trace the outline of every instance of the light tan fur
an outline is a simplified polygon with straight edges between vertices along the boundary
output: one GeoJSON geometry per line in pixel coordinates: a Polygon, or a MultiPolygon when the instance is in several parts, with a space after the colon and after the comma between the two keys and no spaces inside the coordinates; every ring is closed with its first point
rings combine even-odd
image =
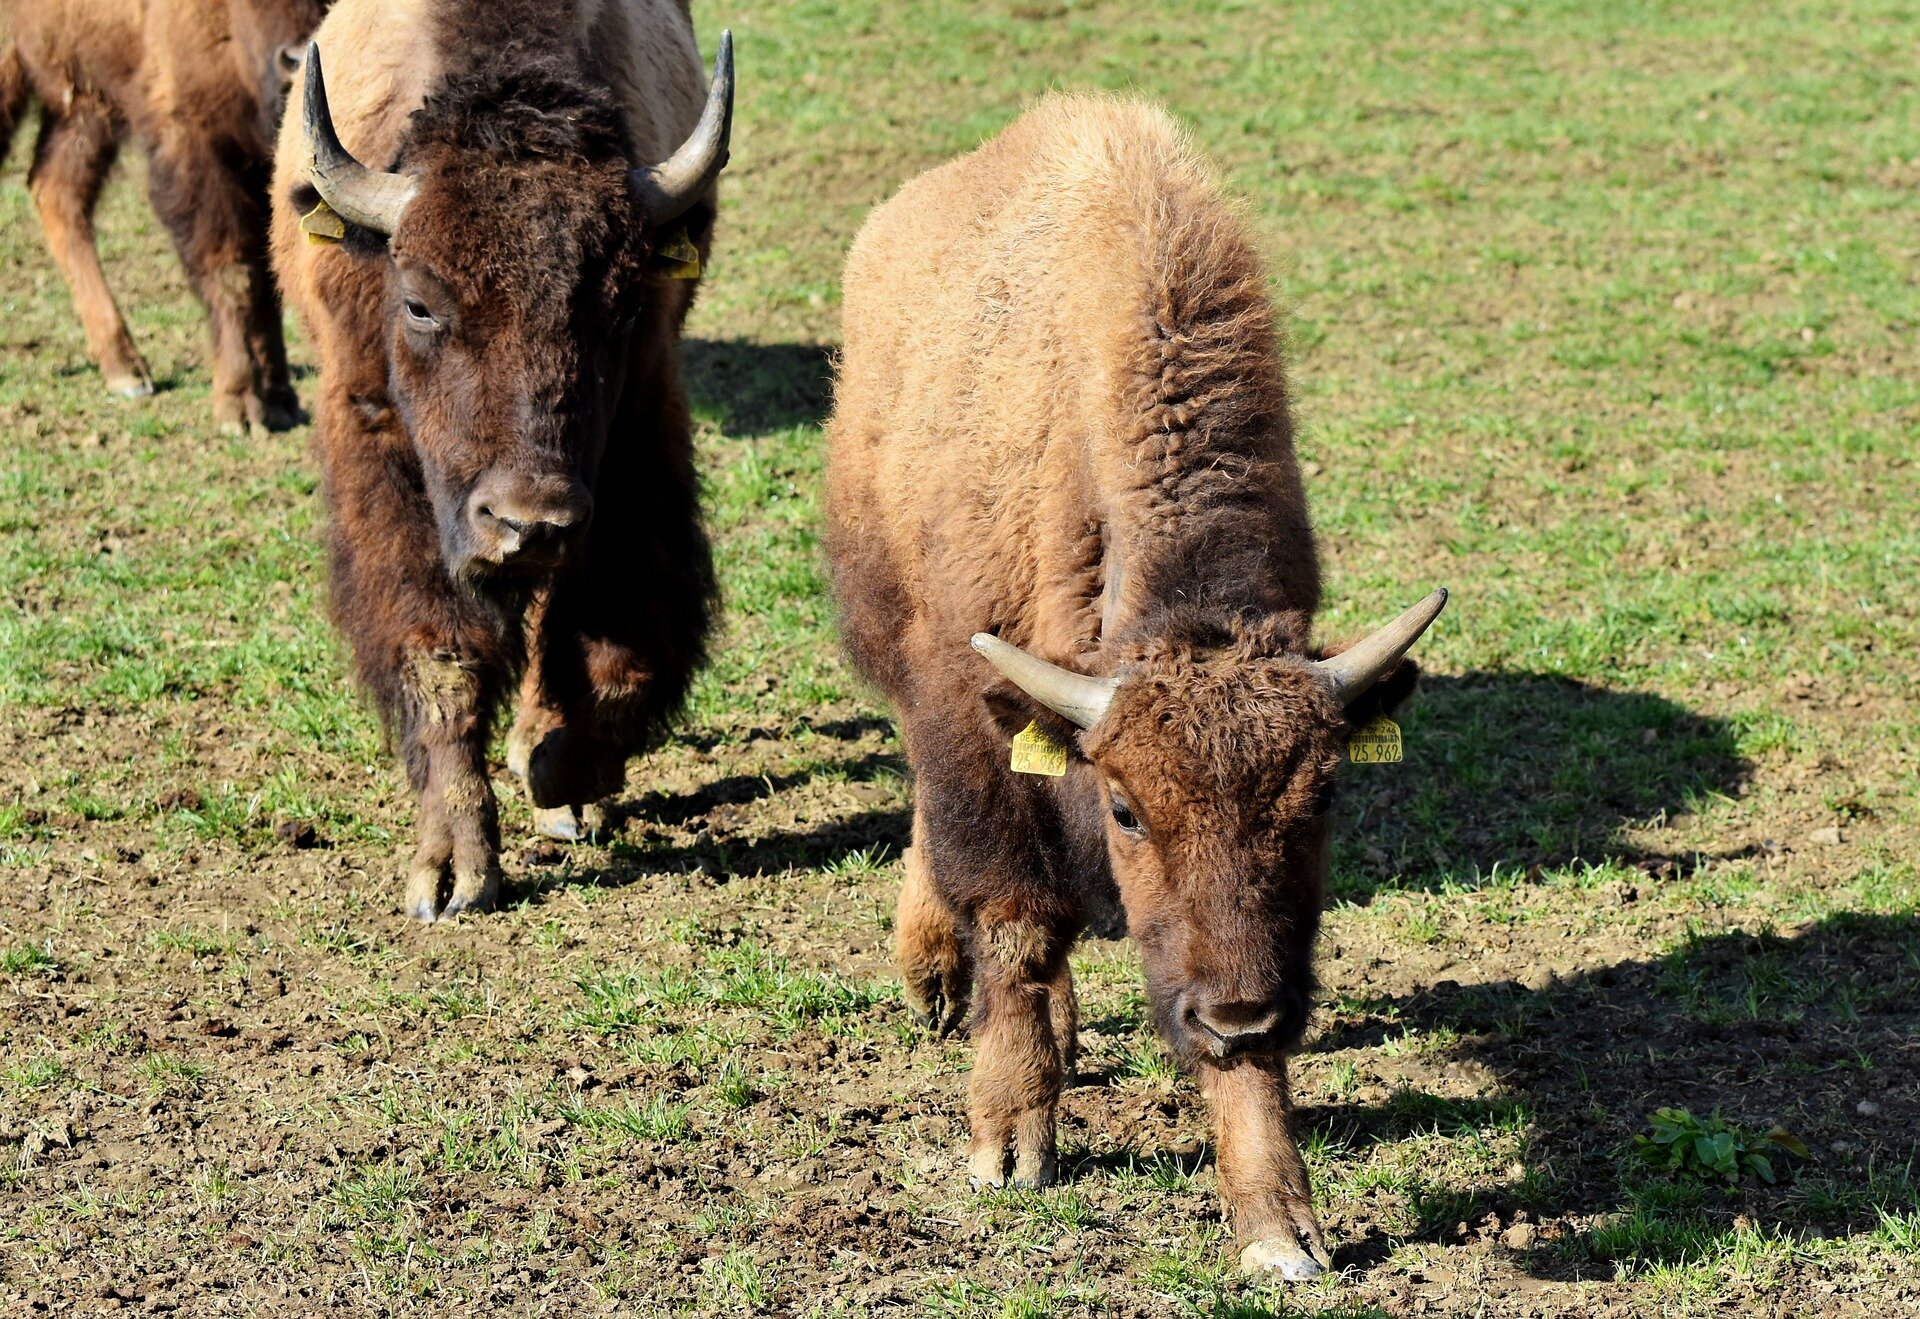
{"type": "Polygon", "coordinates": [[[0,19],[0,158],[32,92],[44,106],[29,184],[54,260],[71,289],[88,347],[111,390],[128,398],[152,393],[151,372],[135,346],[100,267],[92,211],[122,139],[130,134],[148,154],[148,197],[173,238],[194,290],[209,310],[215,417],[227,428],[291,425],[298,415],[281,338],[280,306],[265,264],[266,200],[263,191],[284,75],[283,52],[318,21],[318,0],[19,0],[0,19]]]}
{"type": "MultiPolygon", "coordinates": [[[[1139,352],[1170,248],[1237,247],[1243,239],[1222,207],[1214,180],[1182,130],[1156,106],[1104,97],[1052,96],[977,151],[917,177],[869,218],[849,252],[844,289],[846,361],[837,390],[830,497],[841,539],[917,549],[896,559],[904,595],[929,606],[907,617],[903,653],[990,625],[1041,657],[1064,663],[1098,646],[1106,544],[1138,534],[1167,535],[1184,514],[1185,503],[1156,484],[1166,457],[1155,449],[1162,423],[1176,432],[1189,416],[1141,416],[1130,407],[1138,395],[1139,352]],[[1080,511],[1092,505],[1109,514],[1109,527],[1089,526],[1080,511]],[[1016,599],[995,589],[1008,581],[1034,588],[1016,599]]],[[[1305,509],[1291,453],[1268,474],[1277,500],[1305,509]]],[[[1273,338],[1263,288],[1249,309],[1245,338],[1273,338]]],[[[1201,415],[1213,400],[1197,396],[1174,410],[1201,415]]]]}

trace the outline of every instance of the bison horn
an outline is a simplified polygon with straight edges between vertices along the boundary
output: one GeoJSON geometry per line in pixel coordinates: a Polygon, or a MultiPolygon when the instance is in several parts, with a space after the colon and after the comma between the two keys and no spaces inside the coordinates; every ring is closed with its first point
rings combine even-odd
{"type": "Polygon", "coordinates": [[[305,77],[303,120],[309,158],[308,171],[312,184],[329,207],[352,224],[391,237],[416,190],[416,182],[408,175],[368,169],[344,148],[335,132],[325,88],[318,42],[310,43],[304,63],[305,77]]]}
{"type": "Polygon", "coordinates": [[[1448,591],[1441,587],[1395,620],[1338,655],[1314,662],[1313,667],[1325,680],[1342,706],[1348,705],[1393,668],[1443,610],[1448,598],[1448,591]]]}
{"type": "Polygon", "coordinates": [[[1005,677],[1033,698],[1082,729],[1090,728],[1104,715],[1119,684],[1117,679],[1092,677],[1054,665],[986,632],[972,636],[971,646],[983,656],[1005,677]]]}
{"type": "Polygon", "coordinates": [[[708,97],[700,120],[690,136],[670,158],[660,164],[633,169],[631,173],[634,188],[654,225],[662,225],[680,216],[706,194],[728,161],[733,108],[734,73],[731,31],[722,31],[708,97]]]}

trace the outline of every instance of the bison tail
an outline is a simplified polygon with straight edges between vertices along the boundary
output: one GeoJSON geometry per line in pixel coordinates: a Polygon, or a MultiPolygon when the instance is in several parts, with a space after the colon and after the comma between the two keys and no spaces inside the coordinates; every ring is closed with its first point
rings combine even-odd
{"type": "Polygon", "coordinates": [[[16,47],[8,40],[0,53],[0,164],[4,164],[16,129],[28,105],[30,88],[25,65],[16,47]]]}

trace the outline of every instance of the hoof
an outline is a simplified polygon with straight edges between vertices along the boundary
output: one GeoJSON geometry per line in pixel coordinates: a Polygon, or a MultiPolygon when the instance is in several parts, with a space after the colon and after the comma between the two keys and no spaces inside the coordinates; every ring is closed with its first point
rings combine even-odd
{"type": "Polygon", "coordinates": [[[975,1193],[1003,1189],[1007,1183],[1007,1152],[1003,1149],[978,1149],[968,1159],[969,1176],[968,1181],[969,1189],[975,1193]]]}
{"type": "Polygon", "coordinates": [[[537,808],[534,812],[534,832],[541,837],[566,842],[577,842],[588,836],[577,808],[570,806],[560,806],[551,808],[537,808]]]}
{"type": "Polygon", "coordinates": [[[285,431],[305,423],[309,418],[297,400],[290,390],[283,394],[276,392],[268,394],[262,401],[261,419],[268,431],[285,431]]]}
{"type": "Polygon", "coordinates": [[[1327,1269],[1293,1239],[1276,1237],[1253,1242],[1242,1250],[1239,1259],[1241,1270],[1256,1277],[1270,1277],[1276,1274],[1288,1281],[1307,1281],[1322,1275],[1327,1269]]]}
{"type": "Polygon", "coordinates": [[[1056,1168],[1050,1160],[1046,1165],[1029,1174],[1016,1174],[1008,1183],[1013,1189],[1024,1190],[1040,1190],[1054,1185],[1058,1179],[1056,1168]]]}
{"type": "Polygon", "coordinates": [[[407,910],[408,917],[424,924],[433,924],[437,918],[434,904],[429,900],[411,903],[407,910]]]}
{"type": "Polygon", "coordinates": [[[949,977],[936,973],[918,980],[903,982],[903,997],[911,1015],[917,1024],[937,1038],[943,1038],[955,1032],[964,1022],[969,1006],[969,995],[964,984],[956,985],[957,992],[949,993],[949,977]]]}
{"type": "Polygon", "coordinates": [[[490,895],[483,895],[470,898],[455,894],[441,911],[439,919],[443,921],[452,919],[464,913],[481,914],[492,910],[494,903],[490,895]]]}
{"type": "Polygon", "coordinates": [[[109,391],[118,398],[131,401],[152,397],[156,391],[150,381],[138,378],[126,380],[109,380],[108,385],[109,391]]]}

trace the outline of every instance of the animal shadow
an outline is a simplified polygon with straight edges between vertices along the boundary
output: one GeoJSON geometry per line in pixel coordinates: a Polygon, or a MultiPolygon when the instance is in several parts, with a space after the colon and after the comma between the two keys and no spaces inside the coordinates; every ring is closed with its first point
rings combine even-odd
{"type": "Polygon", "coordinates": [[[831,384],[831,350],[821,344],[759,344],[743,341],[687,339],[681,347],[694,414],[732,435],[749,435],[823,423],[828,412],[831,384]]]}
{"type": "Polygon", "coordinates": [[[1521,870],[1608,859],[1654,866],[1676,858],[1629,845],[1624,831],[1655,825],[1716,795],[1737,795],[1749,780],[1751,767],[1738,753],[1733,729],[1724,720],[1698,714],[1651,693],[1612,691],[1550,674],[1474,674],[1427,678],[1400,716],[1407,757],[1398,765],[1350,765],[1342,783],[1342,825],[1337,834],[1331,886],[1335,897],[1363,901],[1384,884],[1431,889],[1451,883],[1471,883],[1499,868],[1521,870]]]}
{"type": "Polygon", "coordinates": [[[757,807],[775,796],[804,787],[824,773],[851,784],[864,800],[884,800],[894,795],[877,782],[903,772],[903,759],[889,751],[870,751],[852,758],[828,762],[787,773],[725,776],[685,793],[649,792],[608,805],[605,827],[610,838],[609,862],[584,870],[543,870],[509,886],[511,898],[559,884],[618,887],[660,874],[701,874],[716,882],[832,865],[862,853],[867,866],[906,849],[912,828],[909,808],[880,803],[795,828],[765,830],[759,827],[757,807]]]}
{"type": "MultiPolygon", "coordinates": [[[[1307,1107],[1300,1112],[1301,1128],[1326,1147],[1354,1152],[1378,1141],[1431,1132],[1469,1134],[1492,1126],[1526,1130],[1521,1166],[1500,1183],[1464,1189],[1415,1184],[1407,1196],[1422,1238],[1452,1241],[1461,1226],[1526,1209],[1537,1221],[1565,1214],[1585,1226],[1525,1256],[1537,1277],[1611,1276],[1613,1262],[1676,1263],[1698,1258],[1735,1234],[1741,1216],[1761,1232],[1806,1239],[1867,1233],[1920,1212],[1920,1188],[1911,1178],[1920,1113],[1920,1057],[1911,1046],[1920,1025],[1920,916],[1847,913],[1834,914],[1791,936],[1741,932],[1689,937],[1663,958],[1623,961],[1533,991],[1511,981],[1438,984],[1427,990],[1342,1011],[1306,1049],[1313,1054],[1376,1045],[1389,1035],[1448,1040],[1429,1057],[1382,1064],[1408,1077],[1383,1104],[1307,1107]],[[1774,1152],[1775,1185],[1752,1174],[1731,1185],[1718,1178],[1657,1170],[1638,1159],[1631,1140],[1663,1106],[1722,1116],[1757,1134],[1778,1124],[1806,1145],[1807,1158],[1774,1152]],[[1493,1073],[1496,1099],[1457,1101],[1420,1091],[1419,1076],[1466,1060],[1493,1073]]],[[[1378,1233],[1350,1245],[1341,1265],[1365,1263],[1392,1248],[1378,1233]]]]}

